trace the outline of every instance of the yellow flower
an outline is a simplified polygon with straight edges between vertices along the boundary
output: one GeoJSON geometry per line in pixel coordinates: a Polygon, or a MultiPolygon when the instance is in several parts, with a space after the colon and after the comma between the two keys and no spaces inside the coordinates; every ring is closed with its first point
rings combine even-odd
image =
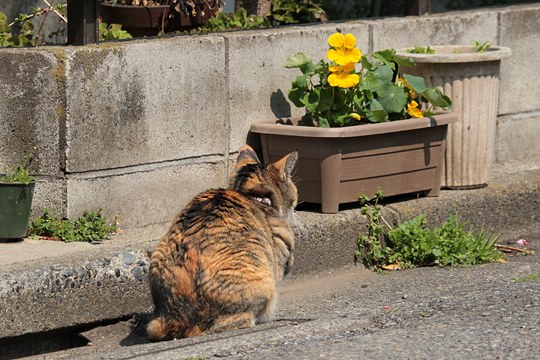
{"type": "Polygon", "coordinates": [[[350,113],[349,116],[358,121],[362,120],[361,119],[361,116],[359,114],[355,113],[350,113]]]}
{"type": "Polygon", "coordinates": [[[417,97],[417,94],[408,83],[405,78],[398,78],[398,82],[399,80],[405,87],[409,89],[409,94],[413,99],[417,97]]]}
{"type": "Polygon", "coordinates": [[[345,65],[352,62],[355,63],[359,61],[361,57],[361,51],[355,47],[356,43],[356,39],[353,35],[349,33],[345,35],[339,33],[335,33],[329,37],[328,42],[332,48],[327,52],[326,57],[330,60],[335,62],[339,65],[345,65]]]}
{"type": "Polygon", "coordinates": [[[407,110],[408,114],[415,118],[420,118],[424,117],[424,115],[422,111],[418,108],[418,104],[417,102],[413,100],[412,102],[407,105],[407,110]]]}
{"type": "Polygon", "coordinates": [[[342,88],[349,88],[357,85],[360,79],[358,74],[352,73],[355,69],[354,63],[351,62],[343,66],[332,66],[328,68],[332,73],[328,77],[328,81],[331,86],[336,86],[342,88]]]}

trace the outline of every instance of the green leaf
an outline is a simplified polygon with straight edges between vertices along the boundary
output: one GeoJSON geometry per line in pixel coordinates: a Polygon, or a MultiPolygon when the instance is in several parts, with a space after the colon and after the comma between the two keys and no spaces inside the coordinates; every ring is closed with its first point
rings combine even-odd
{"type": "Polygon", "coordinates": [[[370,108],[366,113],[367,116],[369,121],[374,122],[387,122],[389,117],[387,112],[379,102],[375,99],[373,99],[370,104],[370,108]]]}
{"type": "Polygon", "coordinates": [[[383,107],[388,113],[397,113],[401,112],[404,108],[407,102],[407,96],[402,89],[398,86],[392,83],[384,83],[379,89],[377,93],[378,97],[377,99],[383,107]]]}
{"type": "Polygon", "coordinates": [[[305,94],[307,89],[303,88],[298,88],[294,87],[289,91],[288,96],[289,100],[291,100],[295,106],[300,107],[300,108],[305,106],[304,105],[301,101],[301,99],[305,94]]]}
{"type": "Polygon", "coordinates": [[[304,64],[303,64],[299,67],[303,74],[306,75],[310,76],[313,75],[318,68],[318,66],[310,61],[304,64]]]}
{"type": "Polygon", "coordinates": [[[307,111],[312,112],[316,112],[320,96],[320,90],[318,89],[312,89],[314,90],[305,93],[300,99],[301,103],[305,105],[307,111]]]}
{"type": "Polygon", "coordinates": [[[393,71],[389,66],[383,65],[374,70],[373,74],[380,80],[384,82],[391,82],[393,77],[394,72],[393,71]]]}
{"type": "Polygon", "coordinates": [[[427,89],[424,78],[422,77],[406,74],[404,74],[403,77],[411,87],[418,95],[422,93],[427,89]]]}
{"type": "Polygon", "coordinates": [[[450,109],[452,104],[452,102],[450,98],[442,93],[438,88],[429,88],[420,94],[423,96],[434,106],[443,108],[444,109],[450,109]]]}
{"type": "Polygon", "coordinates": [[[320,92],[320,96],[316,110],[316,111],[320,112],[324,112],[331,109],[333,105],[333,94],[332,89],[325,89],[320,92]]]}
{"type": "Polygon", "coordinates": [[[407,57],[397,56],[399,55],[394,55],[393,57],[393,61],[397,63],[400,66],[408,66],[410,67],[415,65],[416,63],[415,59],[407,57]]]}
{"type": "Polygon", "coordinates": [[[380,84],[379,78],[373,73],[369,71],[366,75],[361,78],[361,86],[365,89],[371,91],[376,91],[378,88],[380,84]]]}
{"type": "Polygon", "coordinates": [[[27,21],[23,23],[22,30],[26,32],[27,31],[32,31],[34,29],[34,25],[29,21],[27,21]]]}
{"type": "Polygon", "coordinates": [[[318,124],[318,127],[327,128],[331,127],[327,119],[323,117],[319,117],[317,120],[318,124]]]}
{"type": "Polygon", "coordinates": [[[395,64],[393,63],[393,59],[395,52],[395,50],[391,49],[388,49],[384,50],[373,53],[373,57],[383,63],[391,69],[394,70],[395,68],[395,64]]]}
{"type": "Polygon", "coordinates": [[[362,68],[367,70],[371,70],[373,69],[373,65],[366,56],[362,56],[360,61],[362,68]]]}
{"type": "Polygon", "coordinates": [[[7,22],[7,18],[6,14],[0,11],[0,22],[7,22]]]}
{"type": "Polygon", "coordinates": [[[305,64],[306,64],[311,61],[306,55],[300,52],[288,58],[286,64],[285,62],[285,67],[288,68],[298,68],[305,64]]]}
{"type": "Polygon", "coordinates": [[[297,76],[295,81],[292,84],[293,87],[306,88],[307,88],[308,84],[309,84],[307,76],[297,76]]]}

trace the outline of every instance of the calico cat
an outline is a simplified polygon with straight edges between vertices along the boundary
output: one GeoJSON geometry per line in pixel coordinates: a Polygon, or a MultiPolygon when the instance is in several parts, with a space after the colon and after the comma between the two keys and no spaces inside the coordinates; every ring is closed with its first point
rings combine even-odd
{"type": "Polygon", "coordinates": [[[154,318],[147,326],[147,332],[150,339],[156,341],[187,337],[235,328],[250,327],[270,319],[276,300],[277,285],[289,271],[293,262],[294,236],[288,224],[297,203],[297,190],[291,178],[291,174],[297,159],[297,153],[293,152],[280,160],[265,167],[261,164],[252,148],[246,144],[241,150],[228,188],[210,190],[197,195],[177,217],[151,256],[149,273],[152,297],[155,305],[154,318]]]}

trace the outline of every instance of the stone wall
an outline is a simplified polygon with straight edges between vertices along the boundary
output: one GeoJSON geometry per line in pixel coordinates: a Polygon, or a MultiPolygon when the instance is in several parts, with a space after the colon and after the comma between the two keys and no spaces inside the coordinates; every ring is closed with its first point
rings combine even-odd
{"type": "Polygon", "coordinates": [[[39,175],[33,211],[36,216],[47,207],[57,214],[72,218],[81,214],[83,210],[103,208],[108,216],[118,216],[123,227],[133,227],[168,221],[193,195],[207,188],[226,185],[230,166],[234,162],[235,152],[246,142],[250,125],[253,121],[301,114],[287,99],[287,93],[297,72],[283,67],[287,57],[300,50],[316,60],[325,56],[327,37],[338,29],[355,34],[363,54],[390,47],[405,47],[414,45],[467,44],[473,39],[511,47],[513,54],[511,58],[503,60],[498,124],[496,160],[504,163],[516,161],[532,165],[540,165],[540,143],[536,140],[540,130],[540,74],[534,64],[540,56],[540,34],[537,29],[540,13],[540,4],[528,5],[425,16],[355,21],[283,28],[129,41],[79,47],[42,47],[38,49],[0,49],[0,171],[31,150],[36,157],[31,169],[39,175]]]}

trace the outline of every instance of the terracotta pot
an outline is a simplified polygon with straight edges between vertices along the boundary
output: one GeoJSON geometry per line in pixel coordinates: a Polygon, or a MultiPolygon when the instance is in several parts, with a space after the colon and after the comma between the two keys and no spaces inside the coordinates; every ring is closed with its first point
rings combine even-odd
{"type": "Polygon", "coordinates": [[[264,159],[266,163],[274,161],[294,150],[298,150],[299,158],[296,169],[296,176],[300,201],[322,204],[322,213],[336,213],[340,204],[358,201],[359,194],[373,195],[378,188],[382,189],[384,196],[421,192],[428,196],[438,196],[439,192],[446,141],[447,125],[456,121],[457,117],[454,113],[447,113],[427,118],[411,119],[341,128],[320,128],[279,124],[275,122],[258,122],[251,125],[251,132],[260,134],[264,159]]]}
{"type": "Polygon", "coordinates": [[[155,6],[141,6],[113,5],[104,3],[100,3],[99,11],[103,21],[110,24],[114,23],[122,25],[122,29],[127,31],[133,36],[156,36],[162,28],[163,19],[166,28],[168,26],[170,7],[169,5],[155,6]]]}
{"type": "Polygon", "coordinates": [[[476,52],[472,46],[433,46],[436,54],[411,54],[402,49],[397,51],[398,55],[410,57],[416,59],[416,66],[406,68],[403,72],[424,77],[428,86],[436,86],[452,99],[454,112],[458,113],[458,121],[449,127],[445,168],[443,172],[442,186],[454,189],[465,189],[482,187],[487,185],[491,178],[495,147],[495,138],[501,59],[511,55],[510,49],[502,47],[492,47],[485,52],[476,52]]]}

